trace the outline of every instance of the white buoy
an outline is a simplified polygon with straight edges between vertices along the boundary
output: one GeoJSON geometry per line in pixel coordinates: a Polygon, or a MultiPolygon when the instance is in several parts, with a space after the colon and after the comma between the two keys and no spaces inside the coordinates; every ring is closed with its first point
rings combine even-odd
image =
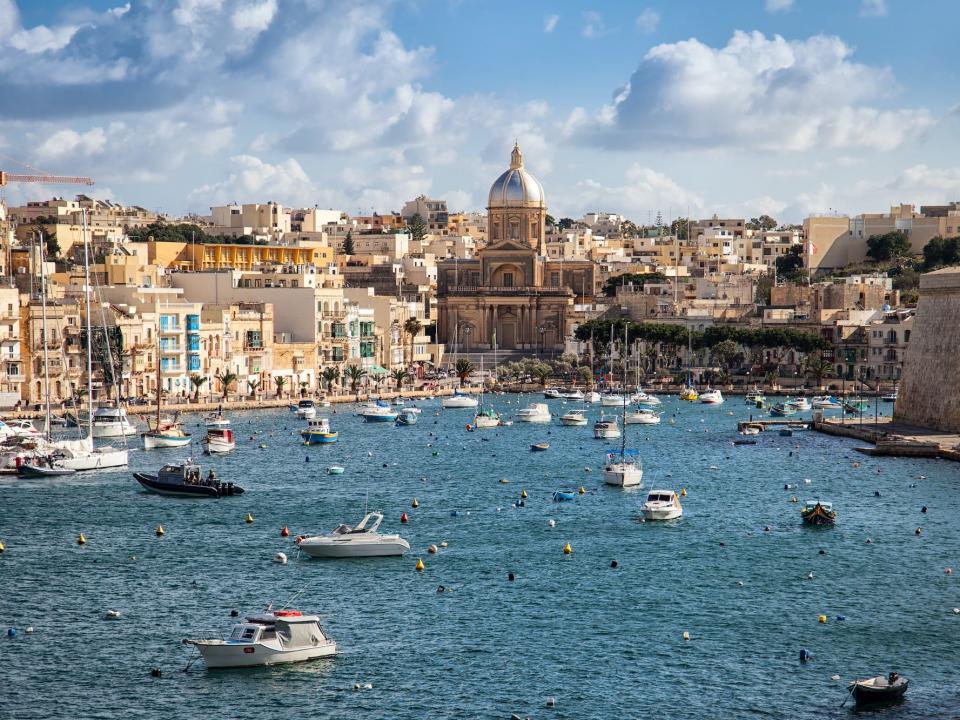
{"type": "Polygon", "coordinates": [[[839,674],[835,674],[831,676],[831,680],[836,681],[838,681],[842,678],[841,677],[839,674]]]}
{"type": "Polygon", "coordinates": [[[107,610],[105,614],[105,619],[117,619],[121,617],[120,611],[114,610],[107,610]]]}
{"type": "Polygon", "coordinates": [[[553,519],[549,519],[551,520],[548,520],[548,526],[551,527],[555,527],[556,523],[557,522],[553,519]]]}
{"type": "Polygon", "coordinates": [[[285,565],[288,561],[286,554],[282,552],[279,552],[274,556],[273,561],[275,563],[285,565]]]}
{"type": "Polygon", "coordinates": [[[546,698],[545,706],[549,708],[552,708],[556,706],[556,699],[551,696],[546,698]]]}
{"type": "Polygon", "coordinates": [[[806,477],[803,481],[803,483],[807,485],[811,484],[811,479],[807,478],[806,477]]]}
{"type": "Polygon", "coordinates": [[[807,581],[808,580],[810,580],[814,579],[814,574],[811,570],[806,576],[807,581]]]}
{"type": "Polygon", "coordinates": [[[372,689],[373,687],[372,683],[368,682],[363,685],[364,690],[365,689],[372,689]]]}
{"type": "Polygon", "coordinates": [[[30,626],[26,628],[25,631],[27,634],[31,634],[35,631],[34,630],[33,626],[30,626]]]}

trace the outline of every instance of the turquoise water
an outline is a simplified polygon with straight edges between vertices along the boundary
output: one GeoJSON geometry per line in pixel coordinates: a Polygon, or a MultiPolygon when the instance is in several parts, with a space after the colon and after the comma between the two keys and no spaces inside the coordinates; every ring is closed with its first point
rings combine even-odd
{"type": "MultiPolygon", "coordinates": [[[[855,442],[799,431],[790,439],[768,431],[755,446],[734,447],[736,421],[750,412],[739,398],[717,407],[668,400],[662,409],[676,424],[628,427],[630,444],[642,450],[646,486],[687,488],[682,521],[665,525],[635,521],[646,491],[603,487],[599,472],[605,450],[620,443],[593,440],[591,429],[523,424],[468,434],[469,410],[440,411],[432,401],[415,427],[363,424],[346,405],[330,416],[342,439],[337,445],[303,448],[294,433],[303,423],[286,411],[234,414],[238,451],[213,461],[220,476],[244,485],[247,495],[212,502],[164,498],[142,492],[129,473],[182,456],[182,450],[132,451],[130,470],[43,481],[0,478],[0,628],[18,627],[17,638],[0,637],[0,717],[346,718],[509,717],[512,712],[537,718],[813,718],[850,713],[843,684],[830,679],[897,670],[912,679],[908,702],[880,715],[899,718],[956,717],[958,702],[956,671],[960,594],[960,500],[956,488],[957,466],[943,461],[869,458],[854,452],[855,442]],[[269,669],[207,671],[201,662],[180,673],[195,653],[179,640],[227,631],[230,610],[251,611],[292,599],[294,607],[318,613],[342,652],[335,659],[269,669]],[[400,531],[414,549],[403,559],[329,561],[297,559],[291,536],[361,519],[365,504],[385,512],[384,531],[400,531]],[[841,516],[835,529],[804,528],[790,497],[832,499],[841,516]],[[553,503],[553,490],[583,485],[589,491],[572,503],[553,503]],[[342,477],[324,474],[329,463],[347,467],[342,477]],[[291,556],[286,567],[270,562],[278,550],[291,556]],[[531,454],[529,444],[547,440],[551,450],[531,454]],[[525,508],[512,507],[523,488],[529,493],[525,508]],[[813,652],[812,662],[798,663],[800,648],[813,652]],[[443,541],[449,546],[433,556],[425,548],[443,541]],[[119,620],[102,619],[107,608],[121,611],[119,620]],[[427,564],[424,574],[413,571],[418,556],[427,564]],[[353,691],[354,682],[372,683],[373,689],[353,691]],[[83,548],[74,543],[79,531],[89,540],[83,548]]],[[[497,408],[508,413],[537,397],[496,397],[497,408]]],[[[550,400],[555,415],[571,406],[550,400]]]]}

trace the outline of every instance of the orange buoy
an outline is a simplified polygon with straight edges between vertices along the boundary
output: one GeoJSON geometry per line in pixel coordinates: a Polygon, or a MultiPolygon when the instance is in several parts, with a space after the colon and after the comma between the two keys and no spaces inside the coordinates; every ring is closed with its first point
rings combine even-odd
{"type": "Polygon", "coordinates": [[[288,527],[284,526],[281,530],[280,532],[280,536],[283,537],[288,537],[289,535],[289,531],[288,527]]]}
{"type": "Polygon", "coordinates": [[[406,513],[407,512],[403,512],[400,517],[400,522],[406,524],[408,521],[408,517],[406,513]]]}

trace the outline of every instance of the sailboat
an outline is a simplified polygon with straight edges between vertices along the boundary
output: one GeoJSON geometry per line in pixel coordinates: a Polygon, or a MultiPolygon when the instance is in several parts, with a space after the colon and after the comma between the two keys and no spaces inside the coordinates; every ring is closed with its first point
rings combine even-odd
{"type": "Polygon", "coordinates": [[[162,398],[160,353],[161,353],[159,330],[157,334],[156,391],[156,401],[157,407],[155,420],[152,429],[145,432],[141,435],[145,449],[184,447],[191,443],[191,435],[184,432],[182,425],[179,421],[177,416],[165,422],[161,415],[162,398]]]}
{"type": "Polygon", "coordinates": [[[626,448],[626,414],[627,404],[626,400],[627,384],[626,359],[627,355],[627,328],[624,327],[624,373],[623,384],[624,402],[622,408],[622,420],[624,424],[624,431],[621,435],[621,445],[618,459],[616,454],[608,453],[603,472],[603,479],[606,484],[621,487],[638,487],[642,485],[643,469],[639,457],[639,451],[626,448]]]}
{"type": "Polygon", "coordinates": [[[474,425],[477,429],[492,428],[500,426],[501,422],[500,416],[492,407],[484,408],[485,382],[483,368],[483,356],[481,353],[481,387],[479,401],[479,407],[474,419],[474,425]]]}
{"type": "Polygon", "coordinates": [[[688,358],[687,381],[686,385],[680,394],[680,399],[691,402],[695,402],[699,399],[699,395],[692,382],[692,374],[691,370],[692,356],[692,340],[691,331],[688,325],[688,358]]]}
{"type": "MultiPolygon", "coordinates": [[[[49,362],[47,346],[46,285],[45,265],[43,255],[43,243],[41,242],[41,289],[44,365],[46,418],[44,451],[46,455],[35,462],[21,465],[21,474],[35,477],[69,474],[75,472],[126,466],[128,462],[128,450],[109,447],[94,448],[93,416],[89,411],[86,418],[87,426],[87,437],[74,440],[53,440],[51,434],[52,423],[50,402],[49,371],[49,362]]],[[[92,403],[92,348],[90,287],[86,215],[84,210],[83,223],[87,348],[87,401],[92,403]]]]}

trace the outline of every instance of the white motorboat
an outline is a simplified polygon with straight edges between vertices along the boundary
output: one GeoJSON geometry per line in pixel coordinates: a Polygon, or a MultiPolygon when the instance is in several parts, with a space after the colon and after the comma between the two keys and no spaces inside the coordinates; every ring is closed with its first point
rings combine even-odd
{"type": "Polygon", "coordinates": [[[635,402],[637,404],[643,406],[655,407],[662,405],[662,401],[658,397],[644,393],[643,392],[643,397],[635,402]]]}
{"type": "Polygon", "coordinates": [[[297,416],[303,419],[308,419],[316,417],[316,405],[313,400],[307,399],[303,399],[298,402],[296,412],[297,416]]]}
{"type": "Polygon", "coordinates": [[[215,427],[209,429],[203,443],[205,447],[205,451],[209,454],[224,453],[229,452],[235,449],[236,445],[234,434],[231,429],[215,427]]]}
{"type": "Polygon", "coordinates": [[[545,399],[559,399],[563,397],[561,389],[553,387],[544,390],[543,395],[545,399]]]}
{"type": "Polygon", "coordinates": [[[643,516],[646,520],[659,521],[673,520],[681,517],[683,511],[677,494],[674,490],[651,489],[641,509],[643,516]]]}
{"type": "Polygon", "coordinates": [[[300,611],[288,610],[272,611],[268,608],[264,613],[247,616],[243,622],[234,625],[228,639],[185,639],[182,643],[197,647],[208,668],[225,668],[258,666],[305,661],[336,655],[336,643],[326,635],[316,615],[303,615],[300,611]]]}
{"type": "Polygon", "coordinates": [[[761,426],[753,425],[746,425],[741,432],[742,435],[748,436],[759,435],[762,430],[761,426]]]}
{"type": "Polygon", "coordinates": [[[398,413],[387,403],[378,400],[376,403],[364,406],[358,414],[366,422],[395,422],[398,417],[398,413]]]}
{"type": "Polygon", "coordinates": [[[464,393],[457,389],[453,396],[443,398],[441,401],[441,407],[445,409],[477,408],[479,403],[477,399],[468,394],[464,393]]]}
{"type": "Polygon", "coordinates": [[[716,389],[708,389],[699,395],[700,402],[704,404],[712,404],[714,405],[723,403],[724,399],[720,390],[716,389]]]}
{"type": "Polygon", "coordinates": [[[601,396],[600,404],[604,407],[624,407],[628,405],[631,399],[626,395],[614,393],[606,393],[601,396]]]}
{"type": "Polygon", "coordinates": [[[552,416],[546,403],[534,403],[525,408],[518,411],[515,416],[516,422],[547,423],[551,422],[552,416]]]}
{"type": "Polygon", "coordinates": [[[560,397],[563,399],[578,401],[584,400],[584,396],[583,392],[576,388],[573,388],[560,391],[560,397]]]}
{"type": "Polygon", "coordinates": [[[752,390],[745,395],[745,403],[747,404],[754,405],[765,402],[765,397],[762,391],[758,390],[752,390]]]}
{"type": "Polygon", "coordinates": [[[798,398],[787,402],[787,404],[791,405],[798,411],[808,411],[812,409],[812,405],[810,400],[806,398],[798,398]]]}
{"type": "Polygon", "coordinates": [[[185,432],[179,423],[167,425],[162,425],[159,429],[141,433],[143,444],[145,450],[154,449],[184,447],[190,444],[192,437],[190,434],[185,432]]]}
{"type": "Polygon", "coordinates": [[[621,437],[621,432],[616,419],[612,418],[609,419],[602,417],[594,423],[593,430],[595,439],[613,439],[621,437]]]}
{"type": "Polygon", "coordinates": [[[585,426],[588,424],[588,420],[585,414],[585,411],[581,409],[574,409],[569,411],[560,417],[561,424],[565,426],[585,426]]]}
{"type": "Polygon", "coordinates": [[[33,437],[38,438],[43,436],[43,433],[34,426],[31,420],[27,419],[12,419],[5,421],[0,421],[0,438],[12,437],[29,438],[33,437]]]}
{"type": "Polygon", "coordinates": [[[815,396],[812,400],[812,407],[820,409],[839,409],[843,407],[843,404],[841,400],[833,396],[815,396]]]}
{"type": "Polygon", "coordinates": [[[126,409],[122,407],[100,407],[95,410],[92,422],[92,436],[97,439],[122,437],[135,435],[139,433],[137,426],[128,419],[126,409]]]}
{"type": "Polygon", "coordinates": [[[127,466],[128,462],[128,451],[107,446],[95,448],[91,439],[82,439],[78,440],[59,440],[51,442],[56,456],[53,466],[76,471],[85,471],[127,466]]]}
{"type": "Polygon", "coordinates": [[[635,412],[627,412],[624,421],[625,424],[659,424],[661,421],[660,414],[650,409],[642,408],[635,412]]]}
{"type": "Polygon", "coordinates": [[[601,394],[594,391],[591,391],[584,394],[584,402],[593,404],[601,401],[601,394]]]}
{"type": "Polygon", "coordinates": [[[206,428],[225,427],[230,426],[230,421],[219,412],[208,415],[204,417],[204,424],[206,428]]]}
{"type": "Polygon", "coordinates": [[[621,487],[637,487],[642,486],[643,468],[638,456],[638,451],[624,448],[619,455],[611,453],[607,455],[607,461],[603,471],[603,479],[606,484],[621,487]]]}
{"type": "Polygon", "coordinates": [[[404,555],[410,548],[409,543],[397,534],[381,534],[377,532],[384,518],[381,512],[370,512],[355,526],[341,524],[329,533],[315,536],[297,537],[296,542],[300,550],[313,558],[348,558],[394,556],[404,555]]]}

